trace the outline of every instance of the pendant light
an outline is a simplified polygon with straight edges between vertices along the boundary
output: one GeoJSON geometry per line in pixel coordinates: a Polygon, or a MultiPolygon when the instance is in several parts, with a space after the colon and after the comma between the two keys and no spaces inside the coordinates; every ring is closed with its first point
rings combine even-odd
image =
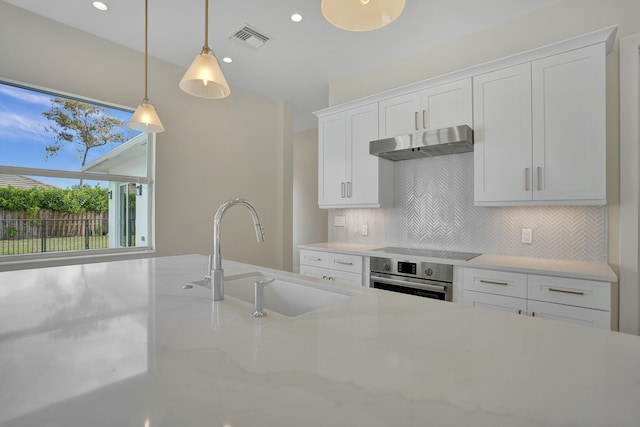
{"type": "Polygon", "coordinates": [[[374,30],[384,27],[394,21],[403,11],[405,4],[405,0],[322,0],[321,5],[321,9],[325,19],[333,25],[341,29],[358,32],[362,32],[374,30]]]}
{"type": "Polygon", "coordinates": [[[204,98],[211,98],[215,99],[227,97],[230,93],[230,89],[223,74],[218,61],[215,55],[208,45],[208,9],[209,1],[205,0],[205,31],[204,44],[201,53],[194,60],[179,83],[179,87],[185,92],[191,95],[204,98]]]}
{"type": "Polygon", "coordinates": [[[145,92],[143,102],[137,107],[127,126],[133,129],[145,132],[156,133],[164,132],[164,127],[153,105],[148,102],[148,19],[148,0],[145,0],[145,92]]]}

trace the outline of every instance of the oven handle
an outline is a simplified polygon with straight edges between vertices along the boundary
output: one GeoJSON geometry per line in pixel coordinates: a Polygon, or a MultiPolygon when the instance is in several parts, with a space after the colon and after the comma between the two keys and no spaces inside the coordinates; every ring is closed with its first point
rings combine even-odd
{"type": "Polygon", "coordinates": [[[446,285],[430,284],[417,283],[412,281],[398,280],[380,276],[376,275],[371,275],[370,278],[372,285],[374,281],[406,287],[431,291],[446,293],[446,285]]]}

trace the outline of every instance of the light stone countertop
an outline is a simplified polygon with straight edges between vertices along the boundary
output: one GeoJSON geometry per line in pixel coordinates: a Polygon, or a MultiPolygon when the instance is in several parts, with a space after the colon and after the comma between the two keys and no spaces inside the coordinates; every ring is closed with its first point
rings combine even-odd
{"type": "MultiPolygon", "coordinates": [[[[208,258],[201,255],[180,256],[7,272],[0,273],[0,426],[82,426],[231,426],[370,426],[581,426],[637,426],[640,419],[640,337],[535,318],[502,313],[374,289],[353,287],[359,294],[343,302],[292,318],[272,313],[261,319],[251,317],[252,305],[229,297],[213,303],[209,290],[199,287],[184,291],[181,284],[202,278],[208,258]]],[[[227,275],[269,269],[226,261],[222,262],[227,275]]]]}
{"type": "MultiPolygon", "coordinates": [[[[582,261],[550,259],[490,254],[483,254],[468,261],[452,260],[437,258],[420,257],[403,255],[407,260],[424,260],[430,262],[445,262],[453,265],[489,269],[495,269],[507,271],[534,274],[558,276],[615,283],[618,279],[615,273],[607,263],[582,261]]],[[[338,242],[325,242],[321,243],[298,245],[299,249],[329,251],[353,254],[365,256],[386,256],[387,252],[379,251],[380,245],[374,245],[354,244],[338,242]]]]}

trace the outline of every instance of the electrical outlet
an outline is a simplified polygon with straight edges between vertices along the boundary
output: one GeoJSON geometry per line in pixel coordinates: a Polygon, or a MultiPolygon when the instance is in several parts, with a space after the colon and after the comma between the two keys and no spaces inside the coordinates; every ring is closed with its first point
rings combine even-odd
{"type": "Polygon", "coordinates": [[[346,225],[346,217],[344,216],[335,216],[334,219],[334,226],[341,227],[347,226],[346,225]]]}
{"type": "Polygon", "coordinates": [[[532,244],[532,229],[522,229],[521,236],[521,242],[524,244],[532,244]]]}
{"type": "Polygon", "coordinates": [[[362,230],[361,232],[362,236],[367,236],[368,234],[368,226],[367,224],[363,224],[362,226],[362,230]]]}

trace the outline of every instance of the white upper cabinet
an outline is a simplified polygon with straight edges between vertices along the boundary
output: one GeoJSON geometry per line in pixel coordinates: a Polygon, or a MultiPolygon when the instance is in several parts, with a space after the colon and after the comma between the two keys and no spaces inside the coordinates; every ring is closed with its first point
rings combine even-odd
{"type": "Polygon", "coordinates": [[[397,96],[379,101],[379,132],[380,138],[391,137],[429,129],[435,129],[464,124],[472,126],[472,98],[471,79],[468,78],[397,96]]]}
{"type": "Polygon", "coordinates": [[[392,165],[390,161],[369,154],[369,142],[378,138],[378,103],[367,105],[320,117],[319,122],[319,204],[320,208],[367,207],[379,207],[392,205],[392,165]]]}
{"type": "Polygon", "coordinates": [[[346,134],[346,114],[342,113],[338,113],[323,118],[319,120],[319,183],[318,196],[320,205],[327,205],[344,204],[344,200],[347,163],[346,134]]]}
{"type": "Polygon", "coordinates": [[[606,203],[606,177],[605,44],[601,43],[474,77],[474,145],[475,203],[481,205],[554,204],[598,205],[606,203]]]}
{"type": "Polygon", "coordinates": [[[606,95],[605,44],[596,45],[545,58],[532,63],[533,156],[535,173],[533,200],[578,200],[606,204],[606,95]]]}
{"type": "Polygon", "coordinates": [[[319,206],[327,208],[392,206],[392,162],[369,154],[369,141],[461,125],[472,126],[474,134],[474,200],[476,205],[492,206],[541,205],[606,205],[606,56],[613,48],[617,26],[612,26],[563,41],[527,51],[325,109],[316,113],[319,119],[319,206]]]}
{"type": "Polygon", "coordinates": [[[532,137],[531,116],[531,65],[526,63],[478,76],[473,79],[474,103],[474,165],[475,199],[476,203],[490,201],[518,201],[531,200],[532,137]]]}

